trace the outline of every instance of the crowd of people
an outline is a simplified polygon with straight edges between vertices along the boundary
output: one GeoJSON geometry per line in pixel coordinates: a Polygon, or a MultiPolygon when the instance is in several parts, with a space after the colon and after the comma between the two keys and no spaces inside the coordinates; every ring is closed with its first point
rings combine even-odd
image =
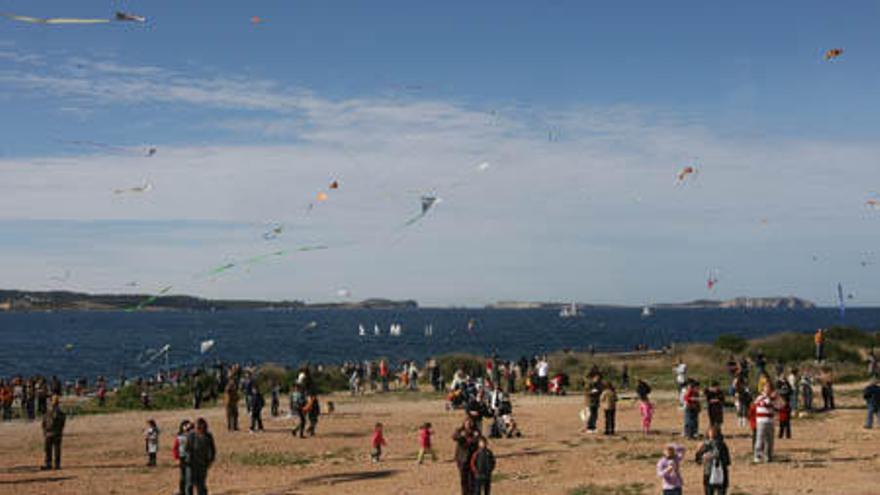
{"type": "MultiPolygon", "coordinates": [[[[731,457],[724,436],[726,404],[732,403],[738,428],[750,428],[754,463],[773,462],[775,441],[792,438],[792,417],[819,409],[813,400],[814,386],[820,387],[823,411],[835,408],[832,370],[824,364],[826,339],[820,331],[816,337],[816,364],[787,366],[778,360],[771,366],[763,353],[739,357],[731,355],[726,364],[730,381],[726,386],[714,380],[704,387],[689,374],[687,364],[680,359],[672,369],[682,414],[682,437],[698,442],[693,458],[702,468],[705,493],[725,495],[729,484],[731,457]],[[703,410],[709,427],[700,435],[703,410]]],[[[563,394],[569,377],[551,373],[551,362],[545,355],[505,362],[494,355],[488,357],[480,370],[458,369],[446,378],[436,360],[428,359],[421,370],[415,361],[406,360],[393,367],[385,360],[346,363],[338,371],[349,380],[352,395],[395,390],[418,390],[418,380],[429,381],[433,389],[447,393],[447,410],[462,413],[462,423],[452,434],[462,495],[489,494],[495,459],[488,440],[522,436],[514,415],[512,395],[518,393],[563,394]]],[[[149,407],[149,392],[164,387],[188,387],[192,394],[192,408],[197,411],[207,399],[222,398],[228,431],[239,431],[239,411],[242,398],[250,421],[249,433],[262,433],[267,394],[272,417],[281,416],[281,394],[288,393],[287,417],[295,420],[290,433],[299,438],[315,435],[322,408],[310,366],[301,367],[289,388],[260,377],[255,368],[220,364],[187,372],[165,372],[152,379],[128,381],[145,396],[144,407],[149,407]]],[[[11,418],[14,409],[22,419],[42,418],[45,457],[42,469],[61,469],[61,448],[66,416],[59,402],[63,394],[81,395],[90,393],[103,404],[107,389],[106,380],[98,378],[90,391],[83,379],[66,388],[57,377],[23,379],[18,377],[0,383],[0,402],[5,420],[11,418]]],[[[170,451],[179,468],[179,494],[207,493],[207,473],[218,452],[206,420],[200,417],[194,421],[182,420],[170,451]]],[[[618,388],[629,391],[631,375],[625,363],[612,381],[608,371],[594,365],[584,376],[583,432],[602,433],[611,436],[617,433],[618,388]]],[[[669,444],[655,467],[665,495],[681,494],[682,486],[681,466],[687,449],[684,445],[669,444]]],[[[651,399],[652,387],[647,381],[635,376],[634,387],[643,435],[650,435],[656,406],[651,399]]],[[[864,427],[872,429],[875,415],[880,421],[880,384],[877,380],[877,364],[871,352],[867,371],[871,381],[864,391],[867,415],[864,427]]],[[[418,429],[418,464],[437,459],[432,423],[422,423],[418,429]]],[[[148,420],[143,436],[148,467],[157,466],[161,434],[156,421],[148,420]]],[[[377,464],[383,460],[383,451],[389,443],[381,423],[376,423],[370,441],[370,459],[377,464]]]]}

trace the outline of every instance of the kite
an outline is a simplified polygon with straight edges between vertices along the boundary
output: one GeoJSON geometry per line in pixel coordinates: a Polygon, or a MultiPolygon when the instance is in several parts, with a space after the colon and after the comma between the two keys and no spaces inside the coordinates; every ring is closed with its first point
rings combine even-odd
{"type": "Polygon", "coordinates": [[[124,154],[141,154],[147,158],[154,156],[158,150],[155,146],[135,147],[134,146],[130,147],[114,145],[100,142],[85,140],[61,140],[60,142],[73,145],[103,149],[112,152],[124,154]]]}
{"type": "Polygon", "coordinates": [[[250,20],[251,23],[255,25],[260,24],[264,22],[264,19],[263,19],[258,16],[252,16],[250,20]]]}
{"type": "Polygon", "coordinates": [[[151,182],[145,181],[142,185],[125,189],[114,189],[113,192],[116,196],[117,195],[128,193],[142,193],[149,192],[153,187],[151,182]]]}
{"type": "Polygon", "coordinates": [[[477,170],[481,172],[488,170],[490,167],[491,166],[489,162],[482,162],[477,166],[477,170]]]}
{"type": "Polygon", "coordinates": [[[218,275],[233,268],[237,266],[235,263],[229,262],[213,269],[209,270],[208,275],[218,275]]]}
{"type": "Polygon", "coordinates": [[[201,354],[205,354],[209,352],[214,346],[216,342],[212,339],[208,340],[202,341],[200,344],[200,352],[201,354]]]}
{"type": "Polygon", "coordinates": [[[7,13],[3,13],[2,16],[11,20],[35,24],[57,25],[70,24],[98,24],[109,23],[110,19],[95,19],[73,18],[41,18],[17,15],[7,13]]]}
{"type": "Polygon", "coordinates": [[[328,189],[333,190],[335,190],[339,188],[339,184],[337,180],[334,180],[328,187],[328,189]]]}
{"type": "Polygon", "coordinates": [[[676,175],[676,185],[683,184],[686,179],[690,176],[697,173],[696,167],[688,165],[682,168],[676,175]]]}
{"type": "Polygon", "coordinates": [[[708,291],[713,291],[715,287],[719,281],[718,273],[717,269],[713,269],[709,271],[707,277],[707,281],[706,283],[708,291]]]}
{"type": "Polygon", "coordinates": [[[140,310],[149,305],[153,303],[157,300],[163,295],[169,292],[173,287],[171,286],[166,286],[160,290],[157,294],[149,297],[143,301],[133,308],[129,308],[124,311],[131,312],[140,310]]]}
{"type": "Polygon", "coordinates": [[[277,238],[283,231],[283,225],[279,224],[274,224],[270,230],[262,234],[262,238],[265,240],[273,240],[277,238]]]}
{"type": "Polygon", "coordinates": [[[409,226],[414,224],[420,220],[427,215],[430,210],[436,203],[440,202],[440,199],[435,196],[431,195],[423,195],[421,198],[421,212],[417,215],[410,219],[405,222],[404,226],[409,226]]]}
{"type": "Polygon", "coordinates": [[[843,48],[833,48],[826,51],[824,55],[824,61],[831,61],[841,56],[843,52],[843,48]]]}
{"type": "Polygon", "coordinates": [[[328,195],[324,192],[319,192],[316,197],[316,199],[318,202],[322,202],[327,200],[328,199],[328,195]]]}
{"type": "Polygon", "coordinates": [[[875,210],[876,210],[880,209],[880,199],[876,198],[870,198],[865,201],[865,205],[869,208],[875,210]]]}
{"type": "Polygon", "coordinates": [[[147,21],[146,17],[118,11],[115,13],[114,20],[122,22],[135,22],[144,23],[147,21]]]}

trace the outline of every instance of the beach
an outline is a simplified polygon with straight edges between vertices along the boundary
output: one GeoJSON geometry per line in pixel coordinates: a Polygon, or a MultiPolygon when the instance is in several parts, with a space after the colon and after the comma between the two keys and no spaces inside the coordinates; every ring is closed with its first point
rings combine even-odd
{"type": "MultiPolygon", "coordinates": [[[[443,397],[425,393],[394,392],[353,398],[341,393],[323,398],[335,402],[335,413],[322,415],[315,438],[297,439],[291,436],[292,419],[266,418],[266,433],[248,434],[245,410],[241,408],[242,432],[226,432],[222,406],[203,410],[143,411],[69,417],[63,443],[63,470],[41,472],[42,443],[39,423],[0,423],[0,492],[19,494],[168,494],[176,492],[177,474],[169,452],[180,419],[206,417],[217,444],[218,456],[207,480],[213,494],[340,494],[344,493],[443,494],[458,493],[458,474],[452,459],[454,443],[449,438],[464,416],[461,411],[445,411],[443,397]],[[417,466],[418,426],[427,420],[433,423],[440,462],[417,466]],[[146,419],[155,418],[161,430],[159,466],[147,469],[143,435],[146,419]],[[383,422],[388,445],[383,462],[374,465],[369,460],[369,437],[375,422],[383,422]]],[[[681,413],[671,392],[654,393],[657,410],[654,420],[656,433],[646,438],[641,434],[637,403],[624,391],[618,407],[618,436],[580,434],[579,410],[584,406],[581,394],[564,397],[514,395],[514,412],[525,436],[521,438],[490,440],[497,459],[493,488],[496,494],[644,494],[660,492],[655,466],[664,445],[674,441],[687,447],[682,470],[686,494],[702,491],[702,469],[692,458],[699,443],[680,438],[681,413]]],[[[876,446],[880,431],[863,429],[864,408],[859,385],[838,388],[838,410],[793,421],[793,439],[777,441],[775,463],[752,465],[748,428],[737,428],[732,410],[725,411],[725,430],[732,457],[730,494],[876,494],[876,469],[880,466],[876,446]]],[[[705,412],[701,418],[701,432],[706,426],[705,412]]]]}

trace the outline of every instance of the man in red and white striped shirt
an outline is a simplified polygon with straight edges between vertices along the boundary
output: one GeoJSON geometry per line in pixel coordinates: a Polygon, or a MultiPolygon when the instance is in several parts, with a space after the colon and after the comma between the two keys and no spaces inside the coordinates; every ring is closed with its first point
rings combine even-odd
{"type": "Polygon", "coordinates": [[[778,398],[774,392],[770,383],[764,385],[762,393],[754,400],[757,429],[756,434],[756,441],[754,447],[754,462],[757,463],[764,461],[769,463],[772,459],[774,432],[774,418],[780,398],[778,398]]]}

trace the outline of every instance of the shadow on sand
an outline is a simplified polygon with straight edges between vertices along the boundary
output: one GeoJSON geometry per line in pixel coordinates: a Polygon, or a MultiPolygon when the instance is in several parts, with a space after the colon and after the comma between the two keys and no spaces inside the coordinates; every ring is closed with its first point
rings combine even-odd
{"type": "Polygon", "coordinates": [[[379,471],[371,471],[353,472],[335,473],[311,477],[302,479],[300,483],[307,484],[328,484],[333,485],[337,484],[355,482],[387,478],[395,475],[400,471],[396,470],[383,470],[379,471]]]}

